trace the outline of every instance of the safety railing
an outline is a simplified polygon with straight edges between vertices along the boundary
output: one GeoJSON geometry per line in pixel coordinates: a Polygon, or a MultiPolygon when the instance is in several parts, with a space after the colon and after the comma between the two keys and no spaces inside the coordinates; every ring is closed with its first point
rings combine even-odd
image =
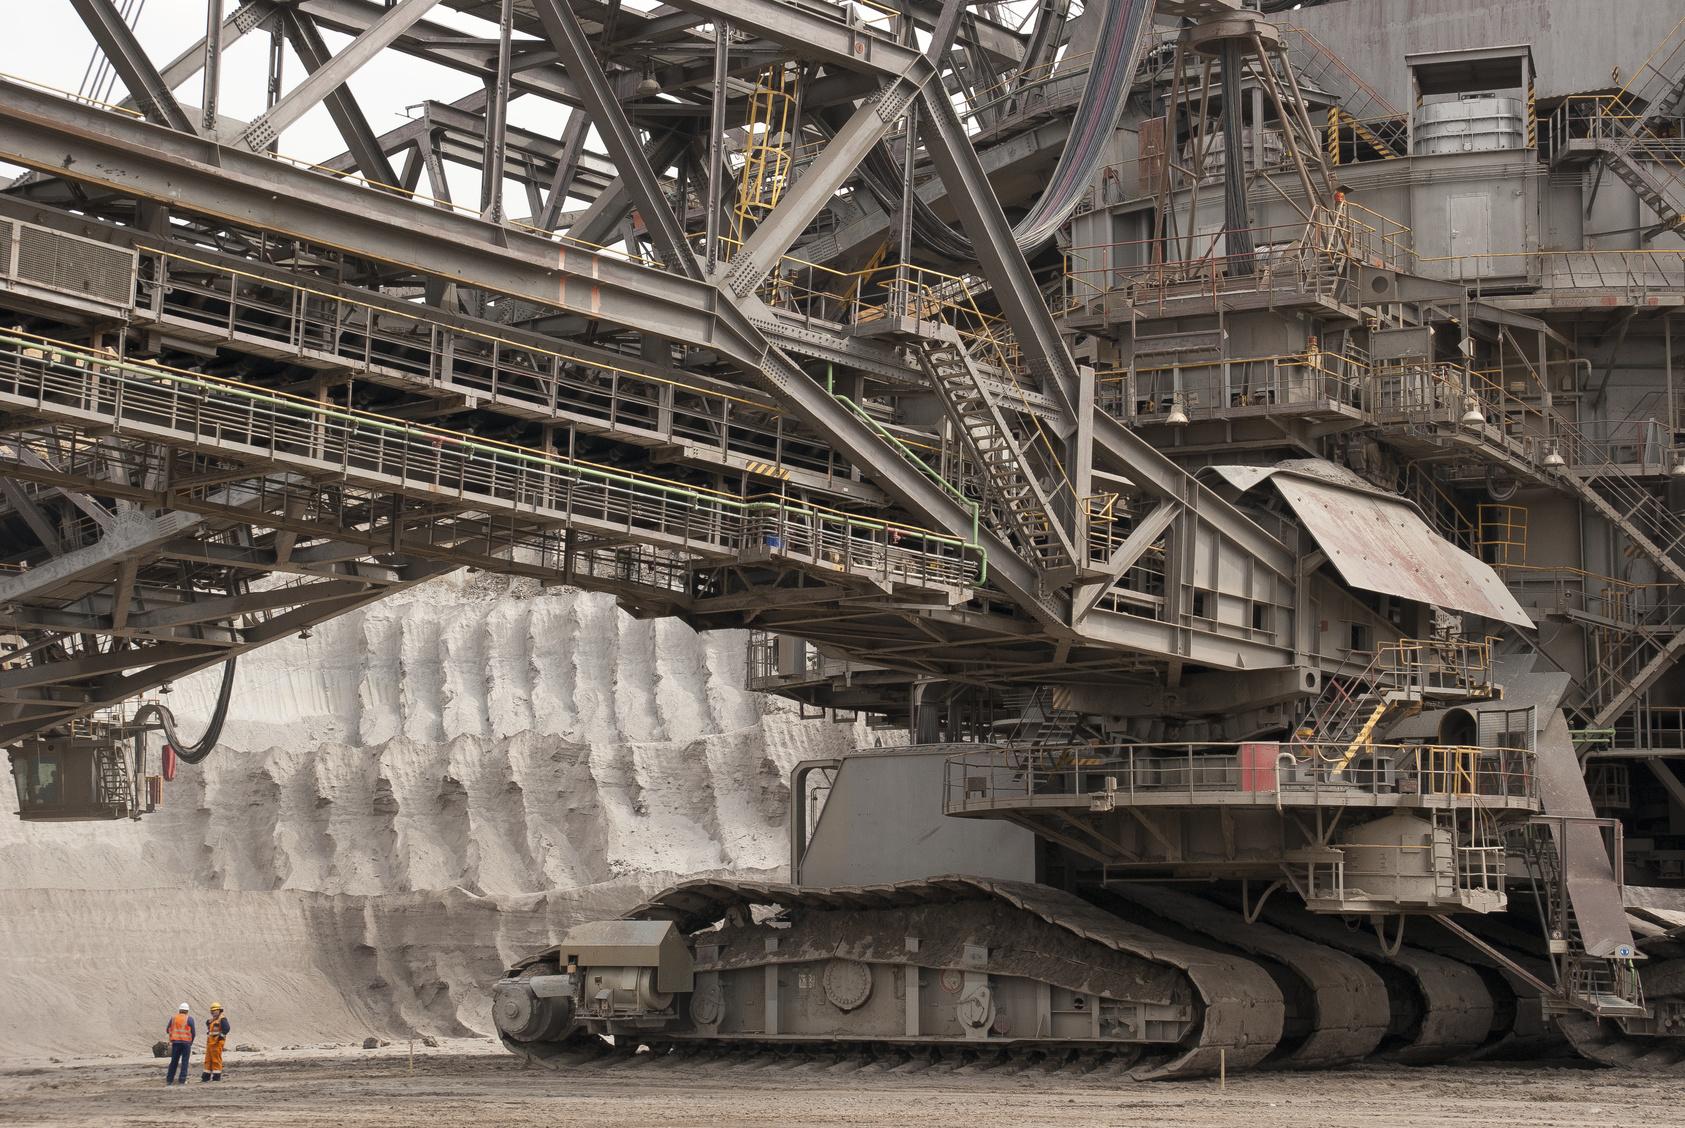
{"type": "Polygon", "coordinates": [[[1115,417],[1150,423],[1168,414],[1179,402],[1189,420],[1323,409],[1332,404],[1361,409],[1369,366],[1339,354],[1314,349],[1294,355],[1198,360],[1149,366],[1137,363],[1131,374],[1109,375],[1098,382],[1101,407],[1115,417]]]}
{"type": "Polygon", "coordinates": [[[1502,892],[1505,888],[1508,872],[1508,849],[1502,845],[1464,845],[1458,842],[1454,849],[1458,888],[1496,892],[1502,892]]]}
{"type": "Polygon", "coordinates": [[[1347,66],[1339,54],[1326,46],[1308,30],[1287,24],[1278,24],[1278,29],[1301,74],[1342,96],[1341,102],[1345,109],[1362,114],[1373,112],[1390,117],[1400,116],[1400,112],[1358,74],[1347,66]]]}
{"type": "Polygon", "coordinates": [[[1579,612],[1627,629],[1685,626],[1685,598],[1678,585],[1670,582],[1638,583],[1567,567],[1539,566],[1494,562],[1494,566],[1508,589],[1525,606],[1564,612],[1579,612]]]}
{"type": "Polygon", "coordinates": [[[1491,653],[1493,638],[1473,641],[1455,641],[1404,639],[1381,646],[1376,652],[1376,668],[1386,685],[1418,692],[1479,694],[1489,687],[1492,672],[1491,653]]]}
{"type": "Polygon", "coordinates": [[[624,545],[611,548],[594,548],[576,549],[563,561],[563,572],[570,580],[597,580],[600,585],[622,583],[645,589],[663,590],[677,594],[690,594],[694,587],[694,560],[681,553],[638,545],[624,545]]]}
{"type": "MultiPolygon", "coordinates": [[[[1677,134],[1678,118],[1659,119],[1625,93],[1569,98],[1551,117],[1548,132],[1551,156],[1556,159],[1579,148],[1602,152],[1612,150],[1617,159],[1636,160],[1655,191],[1675,209],[1685,206],[1685,142],[1677,134]]],[[[1660,216],[1662,224],[1679,222],[1678,211],[1660,216]]]]}
{"type": "Polygon", "coordinates": [[[885,666],[826,656],[806,641],[761,630],[751,630],[748,644],[748,667],[746,687],[753,691],[774,691],[794,686],[820,684],[888,670],[885,666]]]}
{"type": "MultiPolygon", "coordinates": [[[[588,420],[619,430],[777,466],[845,476],[850,470],[831,450],[803,434],[791,416],[746,389],[729,392],[701,381],[685,382],[618,367],[602,355],[581,356],[529,340],[445,325],[433,317],[362,303],[311,285],[307,279],[289,282],[182,255],[148,253],[139,288],[141,306],[179,325],[198,327],[234,342],[257,344],[344,365],[365,379],[400,387],[412,384],[497,403],[503,409],[531,419],[588,420]]],[[[245,366],[235,361],[228,374],[240,374],[245,366]]]]}
{"type": "Polygon", "coordinates": [[[1024,369],[1010,328],[1002,315],[988,310],[979,298],[990,289],[987,281],[977,276],[956,275],[910,264],[880,261],[860,271],[848,272],[786,255],[758,288],[757,295],[781,318],[838,332],[912,328],[907,322],[945,325],[954,330],[974,361],[992,368],[1000,379],[1022,378],[1024,369]]]}
{"type": "Polygon", "coordinates": [[[1469,255],[1423,256],[1418,259],[1419,272],[1426,277],[1456,281],[1468,285],[1473,296],[1480,297],[1487,286],[1498,286],[1507,294],[1521,281],[1542,295],[1563,299],[1587,295],[1621,295],[1631,303],[1641,303],[1654,293],[1676,291],[1685,285],[1685,252],[1667,249],[1609,250],[1507,252],[1469,255]]]}
{"type": "MultiPolygon", "coordinates": [[[[977,549],[963,540],[768,495],[737,497],[505,444],[157,367],[130,364],[46,339],[0,333],[0,401],[77,422],[99,422],[144,436],[315,475],[331,472],[358,484],[408,493],[437,502],[450,498],[469,509],[620,534],[653,547],[733,559],[755,553],[804,560],[824,571],[869,571],[905,583],[970,586],[978,578],[977,549]]],[[[542,539],[544,552],[559,557],[558,537],[542,539]]]]}
{"type": "Polygon", "coordinates": [[[1620,469],[1629,474],[1661,476],[1668,473],[1671,468],[1670,452],[1672,447],[1665,427],[1657,420],[1592,420],[1584,422],[1561,421],[1555,429],[1563,456],[1575,464],[1595,464],[1620,469]]]}
{"type": "Polygon", "coordinates": [[[1643,751],[1685,750],[1685,707],[1667,706],[1654,706],[1647,703],[1641,703],[1614,720],[1610,747],[1616,752],[1628,749],[1643,751]]]}
{"type": "Polygon", "coordinates": [[[1338,744],[1261,742],[1249,744],[1168,744],[987,747],[949,757],[945,771],[944,810],[949,814],[1061,806],[1104,810],[1135,805],[1203,805],[1236,802],[1264,805],[1471,806],[1532,811],[1540,805],[1533,753],[1525,749],[1376,744],[1348,761],[1346,747],[1338,744]]]}
{"type": "Polygon", "coordinates": [[[1067,297],[1076,308],[1090,308],[1115,291],[1141,308],[1178,297],[1282,291],[1343,298],[1352,283],[1347,264],[1410,270],[1414,261],[1410,229],[1367,210],[1346,203],[1336,212],[1317,205],[1307,221],[1248,229],[1255,249],[1247,253],[1231,253],[1224,232],[1175,232],[1164,238],[1073,246],[1067,250],[1067,297]]]}

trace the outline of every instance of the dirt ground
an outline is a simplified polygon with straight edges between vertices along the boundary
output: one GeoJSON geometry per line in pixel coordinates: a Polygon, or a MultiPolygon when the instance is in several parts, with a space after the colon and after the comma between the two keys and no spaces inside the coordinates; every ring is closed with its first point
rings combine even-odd
{"type": "Polygon", "coordinates": [[[1054,1128],[1414,1128],[1427,1125],[1658,1128],[1685,1124],[1685,1078],[1555,1065],[1367,1066],[1312,1074],[1253,1073],[1218,1082],[1131,1083],[1062,1074],[836,1072],[810,1065],[794,1068],[613,1065],[572,1073],[522,1068],[493,1043],[452,1042],[437,1050],[417,1048],[412,1075],[406,1045],[375,1050],[335,1047],[230,1054],[224,1082],[190,1085],[165,1088],[163,1062],[133,1056],[13,1065],[0,1070],[0,1125],[170,1126],[213,1122],[218,1128],[320,1126],[359,1128],[459,1125],[475,1128],[645,1128],[762,1128],[769,1125],[1054,1128]]]}

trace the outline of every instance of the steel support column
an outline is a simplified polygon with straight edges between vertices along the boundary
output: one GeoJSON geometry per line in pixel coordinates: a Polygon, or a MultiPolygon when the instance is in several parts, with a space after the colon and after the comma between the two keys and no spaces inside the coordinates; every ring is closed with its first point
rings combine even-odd
{"type": "Polygon", "coordinates": [[[514,15],[513,0],[502,0],[500,13],[497,64],[496,73],[488,84],[482,165],[481,217],[487,221],[501,223],[506,218],[503,200],[511,69],[511,39],[514,15]]]}
{"type": "Polygon", "coordinates": [[[207,28],[203,52],[203,84],[201,124],[204,133],[214,135],[217,124],[221,66],[223,14],[223,0],[207,0],[207,28]]]}
{"type": "Polygon", "coordinates": [[[708,173],[708,189],[705,240],[707,272],[712,275],[719,260],[719,235],[723,205],[725,118],[730,29],[727,23],[715,16],[714,33],[714,53],[708,173]]]}

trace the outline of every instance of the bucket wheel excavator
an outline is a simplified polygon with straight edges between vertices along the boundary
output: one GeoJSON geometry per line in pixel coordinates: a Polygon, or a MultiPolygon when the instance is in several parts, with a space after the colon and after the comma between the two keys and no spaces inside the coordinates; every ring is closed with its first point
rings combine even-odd
{"type": "MultiPolygon", "coordinates": [[[[1487,195],[1450,194],[1490,167],[1448,150],[1489,128],[1518,164],[1504,207],[1532,192],[1635,191],[1656,215],[1676,215],[1649,142],[1679,105],[1679,40],[1617,96],[1565,100],[1559,128],[1538,129],[1530,49],[1409,57],[1423,131],[1306,34],[1228,0],[1043,0],[1010,27],[1000,3],[681,0],[657,13],[561,0],[211,0],[202,43],[157,66],[112,0],[73,4],[130,93],[119,105],[0,78],[0,160],[29,170],[0,193],[0,726],[25,820],[144,816],[162,788],[138,738],[156,728],[190,761],[215,746],[239,655],[464,566],[613,594],[630,614],[748,632],[750,686],[907,735],[792,771],[788,883],[692,880],[516,962],[493,990],[493,1020],[512,1051],[561,1066],[631,1054],[813,1057],[850,1065],[1105,1069],[1139,1078],[1578,1051],[1599,1060],[1670,1066],[1685,1054],[1685,938],[1667,913],[1634,916],[1623,902],[1623,825],[1594,800],[1580,762],[1588,732],[1614,731],[1685,651],[1685,631],[1650,590],[1684,580],[1685,508],[1655,480],[1680,463],[1676,438],[1604,442],[1569,426],[1550,397],[1593,371],[1543,319],[1558,293],[1493,305],[1487,195]],[[1549,492],[1663,580],[1595,608],[1583,572],[1523,607],[1521,489],[1549,492]],[[376,136],[347,80],[386,50],[474,79],[475,94],[376,136]],[[256,121],[218,116],[221,50],[266,32],[272,64],[256,121]],[[212,726],[191,746],[143,695],[214,668],[226,671],[212,726]],[[1407,188],[1450,201],[1455,262],[1373,209],[1407,188]],[[1553,616],[1605,639],[1587,678],[1551,672],[1537,623],[1553,616]],[[282,133],[324,104],[348,148],[339,158],[287,161],[282,133]],[[514,97],[567,109],[558,139],[509,123],[514,97]],[[1481,484],[1504,516],[1481,541],[1458,503],[1481,484]],[[445,164],[479,174],[480,206],[451,204],[445,164]],[[496,23],[494,40],[427,18],[438,7],[496,23]],[[206,103],[189,115],[174,94],[202,71],[206,103]],[[279,69],[288,43],[307,73],[290,86],[279,69]],[[1615,177],[1554,174],[1596,161],[1615,177]]],[[[1650,307],[1585,337],[1643,335],[1650,307]]]]}

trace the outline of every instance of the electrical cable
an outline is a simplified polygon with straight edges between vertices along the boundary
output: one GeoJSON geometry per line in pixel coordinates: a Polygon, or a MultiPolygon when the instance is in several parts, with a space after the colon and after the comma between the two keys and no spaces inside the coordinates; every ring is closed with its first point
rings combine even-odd
{"type": "Polygon", "coordinates": [[[237,659],[229,658],[224,664],[222,682],[216,705],[209,724],[203,735],[193,744],[183,744],[177,733],[173,712],[162,703],[148,702],[138,710],[133,721],[140,726],[155,716],[160,723],[167,741],[174,750],[178,759],[189,764],[197,764],[203,761],[215,747],[226,717],[234,681],[237,659]]]}
{"type": "MultiPolygon", "coordinates": [[[[1108,149],[1129,93],[1139,54],[1150,30],[1155,7],[1154,0],[1106,0],[1084,90],[1058,162],[1043,192],[1013,230],[1016,243],[1028,258],[1040,251],[1080,203],[1108,149]]],[[[921,197],[913,196],[913,227],[923,248],[952,261],[971,262],[977,257],[968,236],[948,226],[921,197]]],[[[902,173],[882,141],[870,151],[861,168],[868,187],[884,209],[893,213],[901,207],[902,173]]]]}

